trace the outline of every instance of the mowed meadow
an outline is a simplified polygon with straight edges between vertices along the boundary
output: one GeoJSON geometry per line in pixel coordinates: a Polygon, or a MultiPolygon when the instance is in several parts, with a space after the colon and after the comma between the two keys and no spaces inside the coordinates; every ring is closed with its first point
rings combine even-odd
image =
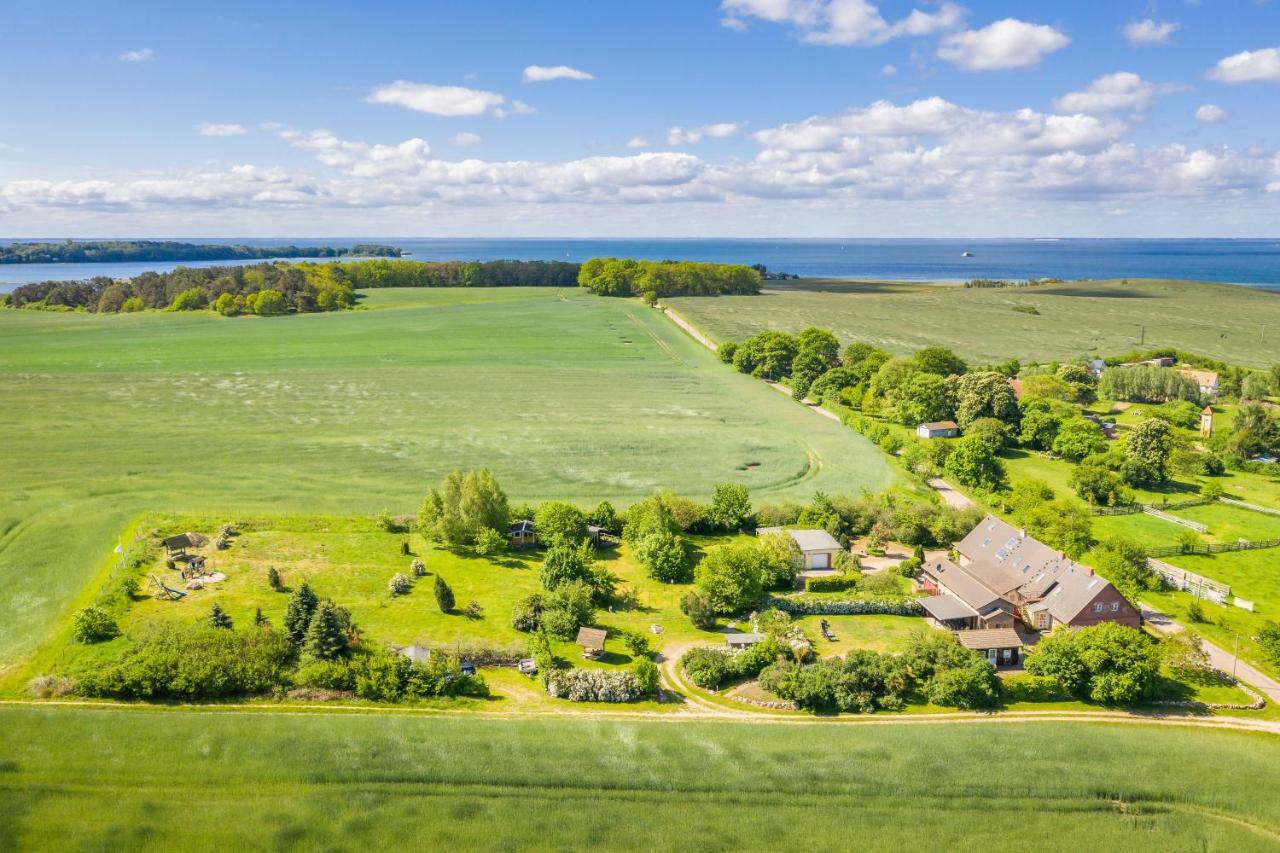
{"type": "Polygon", "coordinates": [[[661,488],[705,499],[717,481],[747,484],[757,500],[884,488],[893,476],[880,452],[850,430],[813,414],[757,381],[735,373],[655,311],[633,301],[544,288],[374,291],[361,302],[368,310],[267,319],[160,313],[112,316],[0,311],[0,583],[0,668],[35,645],[109,554],[127,520],[140,512],[257,513],[413,513],[427,489],[453,468],[492,467],[513,500],[569,499],[592,505],[604,498],[623,505],[661,488]]]}
{"type": "Polygon", "coordinates": [[[7,849],[165,849],[324,848],[703,850],[831,849],[832,839],[857,837],[856,848],[979,851],[1006,848],[1013,837],[1026,850],[1264,850],[1280,844],[1280,805],[1273,794],[1280,742],[1270,735],[1126,724],[1008,722],[916,725],[760,724],[623,720],[432,718],[415,715],[60,708],[0,709],[0,847],[7,849]]]}
{"type": "Polygon", "coordinates": [[[1141,348],[1173,347],[1241,365],[1264,368],[1280,361],[1280,293],[1235,285],[1155,280],[1085,281],[1017,288],[964,288],[958,285],[816,280],[766,282],[766,290],[757,296],[726,296],[713,299],[679,298],[664,300],[716,340],[740,340],[765,328],[795,332],[810,325],[832,330],[842,342],[863,341],[902,355],[932,345],[948,347],[973,363],[992,363],[1018,357],[1023,363],[1120,354],[1141,348]]]}

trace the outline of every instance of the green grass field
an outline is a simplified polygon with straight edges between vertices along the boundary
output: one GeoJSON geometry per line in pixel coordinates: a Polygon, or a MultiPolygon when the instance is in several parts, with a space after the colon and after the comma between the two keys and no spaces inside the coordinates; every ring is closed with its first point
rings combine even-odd
{"type": "Polygon", "coordinates": [[[928,345],[946,346],[978,364],[1018,358],[1024,362],[1068,359],[1085,354],[1111,355],[1139,348],[1174,347],[1249,366],[1266,367],[1280,359],[1280,295],[1248,287],[1200,283],[1144,280],[1083,282],[1029,288],[967,289],[953,285],[802,280],[791,282],[769,282],[763,295],[667,299],[668,303],[717,340],[741,339],[765,328],[793,331],[812,325],[833,330],[842,342],[866,341],[896,353],[908,353],[928,345]],[[1038,316],[1013,310],[1015,306],[1034,308],[1038,316]]]}
{"type": "Polygon", "coordinates": [[[981,851],[1006,848],[1013,837],[1027,850],[1264,850],[1280,844],[1280,806],[1272,793],[1280,739],[1223,731],[1055,722],[909,726],[754,725],[690,722],[434,719],[415,716],[6,708],[0,719],[0,847],[51,849],[359,849],[382,848],[697,850],[825,849],[856,827],[859,844],[877,849],[981,851]]]}
{"type": "Polygon", "coordinates": [[[370,310],[269,319],[159,313],[112,316],[0,311],[0,437],[6,456],[0,475],[0,667],[33,648],[104,559],[127,519],[141,512],[342,514],[415,511],[427,489],[453,468],[489,466],[514,500],[571,499],[590,505],[603,498],[622,505],[661,488],[704,499],[717,481],[744,482],[758,499],[880,489],[891,482],[892,471],[876,448],[840,425],[817,417],[756,380],[737,374],[662,317],[638,303],[537,287],[484,290],[373,291],[363,302],[370,310]]]}

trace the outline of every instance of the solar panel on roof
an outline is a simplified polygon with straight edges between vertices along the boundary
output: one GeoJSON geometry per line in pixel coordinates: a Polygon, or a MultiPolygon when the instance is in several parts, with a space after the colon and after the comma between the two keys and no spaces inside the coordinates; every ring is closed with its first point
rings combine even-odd
{"type": "Polygon", "coordinates": [[[998,559],[1002,560],[1009,554],[1004,548],[997,550],[996,555],[998,559]]]}

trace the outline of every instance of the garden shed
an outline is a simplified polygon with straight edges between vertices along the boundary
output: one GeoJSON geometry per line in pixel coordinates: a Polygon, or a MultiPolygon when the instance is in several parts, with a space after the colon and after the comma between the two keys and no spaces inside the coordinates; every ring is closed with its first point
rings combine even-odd
{"type": "Polygon", "coordinates": [[[583,648],[583,657],[590,659],[597,659],[603,656],[607,634],[607,630],[587,627],[581,627],[578,632],[576,643],[583,648]]]}
{"type": "Polygon", "coordinates": [[[512,547],[525,547],[537,544],[537,536],[534,521],[527,519],[522,519],[511,524],[509,530],[509,539],[512,547]]]}

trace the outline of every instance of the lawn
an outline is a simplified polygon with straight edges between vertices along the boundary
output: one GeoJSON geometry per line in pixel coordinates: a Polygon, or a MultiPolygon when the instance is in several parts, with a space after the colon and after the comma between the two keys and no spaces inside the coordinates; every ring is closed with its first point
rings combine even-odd
{"type": "Polygon", "coordinates": [[[876,615],[854,615],[850,616],[806,616],[796,620],[814,645],[815,653],[822,657],[841,656],[854,649],[867,649],[879,652],[894,652],[903,650],[914,633],[928,629],[923,618],[919,617],[876,615]],[[836,642],[830,642],[822,636],[820,624],[824,618],[828,621],[836,642]]]}
{"type": "Polygon", "coordinates": [[[824,849],[854,828],[875,849],[984,851],[1004,847],[1016,836],[1029,849],[1152,850],[1260,850],[1274,847],[1280,835],[1280,805],[1272,794],[1280,739],[1237,732],[1101,724],[1037,723],[834,726],[592,720],[479,720],[410,716],[7,708],[0,711],[0,845],[8,849],[121,849],[370,848],[695,850],[824,849]]]}
{"type": "Polygon", "coordinates": [[[669,304],[717,340],[741,339],[765,328],[794,332],[811,325],[833,330],[842,342],[865,341],[895,353],[908,353],[931,344],[948,347],[975,363],[992,363],[1015,357],[1025,362],[1071,359],[1085,354],[1110,355],[1141,348],[1171,347],[1203,354],[1231,363],[1263,368],[1280,361],[1280,338],[1263,336],[1266,328],[1280,325],[1280,295],[1259,289],[1205,283],[1143,280],[1079,282],[1029,288],[967,289],[954,285],[802,280],[791,282],[769,282],[763,295],[669,299],[669,304]],[[1034,308],[1039,314],[1016,312],[1015,307],[1034,308]]]}
{"type": "MultiPolygon", "coordinates": [[[[71,641],[65,623],[50,646],[38,652],[9,679],[9,690],[18,691],[36,673],[73,673],[114,657],[148,625],[168,621],[191,623],[205,618],[215,602],[240,626],[250,625],[258,609],[277,628],[283,626],[290,591],[306,582],[321,599],[328,598],[349,609],[365,643],[377,646],[414,644],[458,650],[476,646],[524,651],[528,636],[510,625],[516,601],[539,590],[538,571],[545,551],[536,548],[487,558],[441,548],[418,535],[385,532],[368,518],[249,517],[236,520],[240,532],[222,552],[210,545],[192,552],[207,556],[206,569],[227,576],[176,601],[156,598],[149,580],[153,575],[172,588],[183,589],[184,581],[166,566],[163,553],[146,539],[130,541],[130,551],[151,557],[136,573],[142,584],[140,593],[118,621],[123,637],[88,647],[71,641]],[[429,574],[417,580],[407,595],[390,596],[386,583],[397,571],[411,577],[412,560],[422,559],[429,574]],[[449,584],[456,597],[455,611],[441,613],[432,590],[437,575],[449,584]],[[272,566],[280,573],[285,592],[271,590],[267,577],[272,566]],[[469,618],[462,612],[472,600],[484,608],[479,618],[469,618]],[[400,553],[406,541],[412,554],[400,553]]],[[[602,564],[619,579],[619,591],[634,590],[636,606],[600,610],[596,622],[612,634],[602,666],[625,666],[633,661],[621,638],[622,630],[646,634],[655,646],[674,641],[722,642],[721,634],[696,630],[679,609],[679,600],[690,588],[689,584],[666,585],[650,579],[625,545],[599,551],[602,564]],[[658,636],[648,630],[655,623],[664,629],[658,636]]],[[[141,520],[139,530],[169,534],[188,530],[213,534],[221,521],[213,517],[156,515],[141,520]]],[[[570,641],[555,643],[555,653],[576,665],[598,665],[582,661],[579,647],[570,641]]],[[[689,538],[694,553],[733,540],[733,536],[689,538]]],[[[875,620],[886,617],[852,617],[875,620]]]]}
{"type": "Polygon", "coordinates": [[[452,468],[490,466],[514,500],[569,499],[589,505],[608,498],[620,507],[659,488],[705,499],[716,482],[748,484],[757,500],[884,488],[894,475],[881,453],[852,431],[814,415],[754,379],[737,374],[655,312],[635,302],[543,288],[504,289],[375,291],[362,301],[369,310],[279,318],[223,318],[206,313],[111,315],[0,311],[0,436],[6,451],[0,482],[0,669],[34,648],[103,560],[128,518],[147,511],[229,514],[414,512],[428,488],[452,468]]]}

